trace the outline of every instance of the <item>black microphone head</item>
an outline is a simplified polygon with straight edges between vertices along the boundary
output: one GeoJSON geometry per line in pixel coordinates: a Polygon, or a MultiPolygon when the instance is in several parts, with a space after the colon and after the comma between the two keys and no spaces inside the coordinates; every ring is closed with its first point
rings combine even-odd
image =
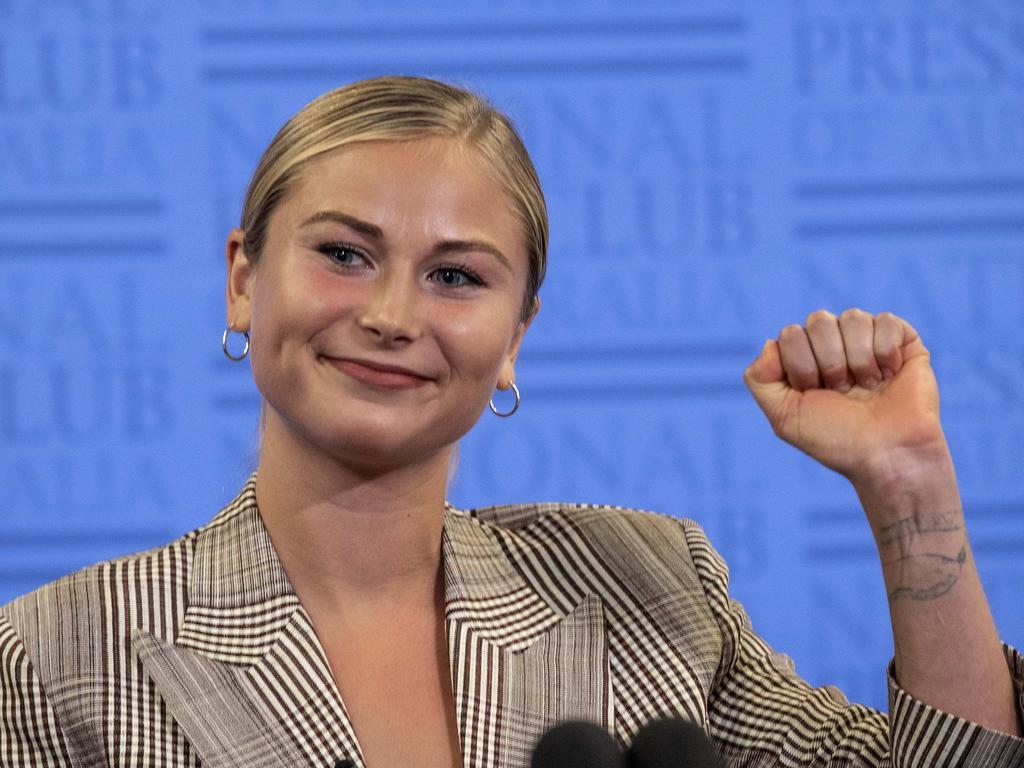
{"type": "Polygon", "coordinates": [[[676,717],[653,720],[642,727],[634,739],[628,752],[627,765],[631,768],[705,768],[717,768],[718,762],[712,746],[703,729],[693,723],[676,717]]]}
{"type": "Polygon", "coordinates": [[[531,768],[625,768],[624,757],[613,739],[605,730],[593,723],[574,721],[567,721],[555,726],[542,736],[535,747],[530,762],[531,768]]]}

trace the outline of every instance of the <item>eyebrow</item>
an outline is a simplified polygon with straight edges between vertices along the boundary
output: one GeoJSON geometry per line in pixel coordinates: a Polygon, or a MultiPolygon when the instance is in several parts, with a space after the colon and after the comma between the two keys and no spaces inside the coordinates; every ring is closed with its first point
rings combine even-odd
{"type": "Polygon", "coordinates": [[[304,220],[299,226],[301,228],[324,221],[332,221],[344,224],[357,231],[376,240],[384,240],[384,234],[382,228],[337,210],[321,210],[304,220]]]}
{"type": "Polygon", "coordinates": [[[463,253],[475,251],[487,253],[492,255],[510,272],[514,274],[514,270],[510,261],[497,247],[485,241],[479,240],[447,240],[437,244],[436,251],[444,253],[463,253]]]}
{"type": "MultiPolygon", "coordinates": [[[[298,227],[301,228],[324,221],[331,221],[343,224],[360,233],[377,240],[384,240],[384,232],[380,227],[343,212],[335,210],[321,210],[304,220],[298,227]]],[[[463,253],[475,251],[487,253],[493,256],[509,271],[515,273],[511,262],[499,248],[487,241],[472,239],[467,240],[444,240],[437,244],[435,250],[442,253],[463,253]]]]}

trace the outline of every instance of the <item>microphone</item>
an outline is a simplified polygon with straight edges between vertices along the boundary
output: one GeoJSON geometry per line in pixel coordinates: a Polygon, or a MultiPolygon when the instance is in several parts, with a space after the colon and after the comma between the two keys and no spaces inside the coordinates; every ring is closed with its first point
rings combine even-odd
{"type": "Polygon", "coordinates": [[[718,762],[711,744],[703,730],[693,723],[676,717],[651,721],[641,728],[634,739],[627,755],[626,768],[717,768],[718,762]]]}
{"type": "Polygon", "coordinates": [[[567,721],[554,727],[544,734],[535,747],[530,762],[530,768],[626,768],[624,757],[612,737],[603,729],[595,724],[581,721],[567,721]]]}

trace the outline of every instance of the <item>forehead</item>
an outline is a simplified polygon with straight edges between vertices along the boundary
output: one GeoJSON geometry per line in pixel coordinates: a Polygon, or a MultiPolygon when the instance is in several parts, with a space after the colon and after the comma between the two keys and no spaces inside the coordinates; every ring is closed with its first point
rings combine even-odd
{"type": "Polygon", "coordinates": [[[497,241],[511,252],[525,252],[523,233],[511,200],[496,177],[496,173],[478,151],[452,139],[431,138],[413,141],[370,141],[356,142],[328,152],[311,160],[303,169],[281,212],[292,228],[318,210],[337,209],[380,227],[387,237],[416,236],[452,238],[485,238],[497,241]]]}

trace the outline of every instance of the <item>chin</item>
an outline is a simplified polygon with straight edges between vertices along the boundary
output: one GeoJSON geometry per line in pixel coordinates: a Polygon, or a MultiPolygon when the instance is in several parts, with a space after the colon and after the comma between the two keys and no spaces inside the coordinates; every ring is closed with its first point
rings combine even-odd
{"type": "Polygon", "coordinates": [[[396,445],[393,441],[383,441],[379,443],[370,443],[363,440],[355,443],[338,442],[329,447],[329,452],[338,463],[364,476],[374,476],[438,458],[439,454],[446,453],[449,446],[441,446],[432,451],[418,450],[409,450],[409,446],[396,445]]]}
{"type": "Polygon", "coordinates": [[[337,462],[368,475],[379,473],[432,460],[447,452],[459,437],[433,433],[429,435],[410,433],[408,423],[401,429],[396,425],[378,424],[359,426],[351,424],[334,430],[318,432],[309,436],[318,449],[334,458],[337,462]]]}
{"type": "Polygon", "coordinates": [[[272,408],[287,431],[298,444],[292,447],[302,453],[319,453],[365,474],[373,474],[431,461],[448,452],[475,424],[480,415],[464,408],[454,412],[439,413],[437,408],[426,407],[417,409],[381,407],[368,403],[350,403],[330,409],[315,409],[289,413],[288,401],[283,408],[272,408]]]}

